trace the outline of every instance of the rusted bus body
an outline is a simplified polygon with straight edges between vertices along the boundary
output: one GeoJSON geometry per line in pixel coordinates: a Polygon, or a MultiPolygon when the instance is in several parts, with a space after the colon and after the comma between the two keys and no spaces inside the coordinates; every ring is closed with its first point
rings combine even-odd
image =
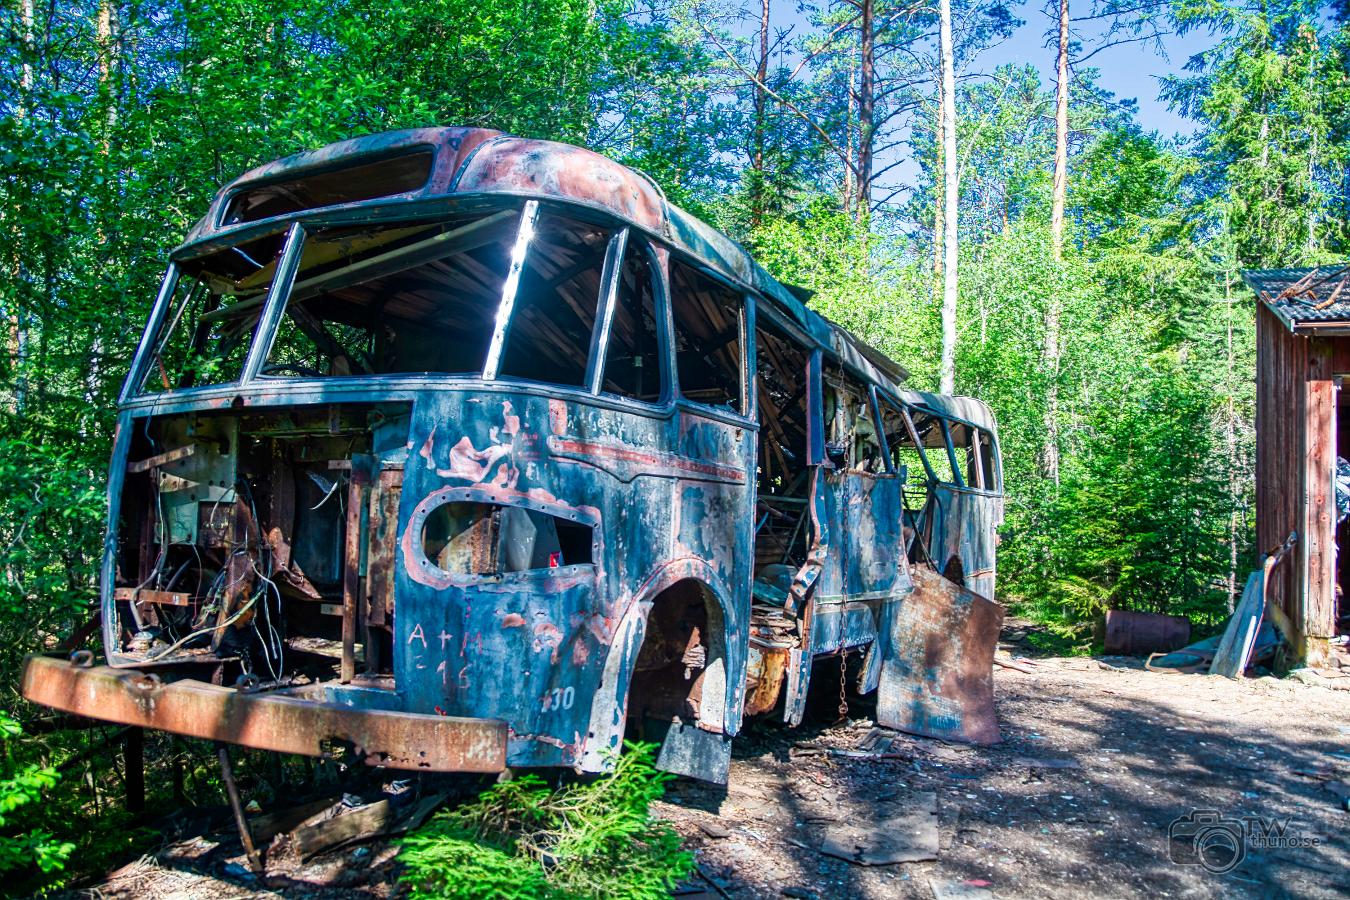
{"type": "Polygon", "coordinates": [[[859,688],[880,691],[889,725],[975,740],[996,740],[987,676],[1000,612],[993,603],[995,531],[1002,505],[995,422],[980,402],[903,390],[904,369],[813,312],[726,238],[669,204],[647,179],[585,149],[449,127],[359,138],[267,165],[229,184],[176,253],[120,400],[102,588],[106,667],[32,661],[24,688],[32,699],[77,713],[292,752],[348,742],[373,764],[446,771],[553,765],[600,772],[627,734],[661,741],[664,768],[720,781],[744,715],[774,711],[799,722],[815,658],[866,650],[859,688]]]}

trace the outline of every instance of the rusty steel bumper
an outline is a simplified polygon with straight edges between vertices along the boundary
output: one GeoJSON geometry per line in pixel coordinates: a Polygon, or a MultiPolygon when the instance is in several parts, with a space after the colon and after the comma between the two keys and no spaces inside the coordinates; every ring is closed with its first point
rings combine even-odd
{"type": "Polygon", "coordinates": [[[30,701],[76,715],[279,752],[323,757],[326,744],[350,743],[369,765],[419,771],[498,773],[506,766],[507,725],[503,721],[354,708],[339,704],[266,693],[248,693],[191,679],[168,682],[139,671],[106,667],[79,667],[65,660],[34,655],[25,659],[21,691],[30,701]]]}

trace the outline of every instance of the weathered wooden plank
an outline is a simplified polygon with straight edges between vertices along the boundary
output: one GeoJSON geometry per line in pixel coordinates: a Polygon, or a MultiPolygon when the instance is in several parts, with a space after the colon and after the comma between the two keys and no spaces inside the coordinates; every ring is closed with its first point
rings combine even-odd
{"type": "Polygon", "coordinates": [[[343,606],[342,638],[343,652],[340,670],[340,682],[349,684],[355,676],[355,647],[358,611],[361,590],[360,565],[362,540],[362,510],[367,487],[353,478],[349,486],[345,533],[343,572],[343,606]]]}
{"type": "Polygon", "coordinates": [[[248,819],[250,832],[258,845],[264,847],[277,835],[290,831],[316,815],[330,808],[338,801],[333,796],[312,801],[292,807],[248,819]]]}
{"type": "Polygon", "coordinates": [[[355,840],[386,834],[395,821],[396,815],[393,805],[387,800],[380,801],[316,823],[300,827],[293,832],[292,838],[295,849],[302,859],[311,857],[327,849],[340,846],[355,840]]]}
{"type": "Polygon", "coordinates": [[[1300,653],[1311,664],[1324,665],[1328,660],[1308,658],[1310,653],[1321,656],[1326,648],[1319,642],[1307,642],[1312,637],[1328,639],[1335,634],[1335,606],[1334,587],[1336,550],[1333,531],[1334,507],[1332,478],[1337,454],[1335,429],[1336,397],[1330,343],[1325,339],[1314,338],[1308,342],[1307,383],[1307,402],[1304,423],[1307,436],[1307,453],[1304,459],[1304,527],[1302,531],[1307,566],[1305,588],[1297,606],[1299,627],[1306,642],[1300,653]]]}

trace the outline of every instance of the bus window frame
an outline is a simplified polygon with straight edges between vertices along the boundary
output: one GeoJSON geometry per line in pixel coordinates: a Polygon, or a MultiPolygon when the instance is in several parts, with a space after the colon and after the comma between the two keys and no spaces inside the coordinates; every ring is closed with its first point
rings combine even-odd
{"type": "Polygon", "coordinates": [[[868,394],[874,429],[878,439],[877,442],[882,459],[883,471],[879,472],[869,473],[874,476],[881,476],[894,477],[895,475],[880,409],[880,402],[881,394],[877,384],[867,381],[868,394]]]}
{"type": "MultiPolygon", "coordinates": [[[[586,383],[580,386],[525,381],[518,382],[625,404],[637,404],[646,410],[671,411],[674,406],[672,336],[667,275],[661,248],[638,229],[581,207],[530,200],[518,204],[493,205],[498,210],[517,209],[523,223],[528,209],[533,211],[529,237],[522,252],[522,267],[534,238],[533,225],[541,211],[570,217],[613,230],[606,251],[596,321],[588,351],[586,383]],[[603,364],[608,355],[609,331],[617,302],[623,252],[636,235],[649,262],[661,359],[661,388],[658,400],[646,401],[603,390],[595,384],[603,378],[603,364]],[[599,334],[603,314],[604,332],[599,334]]],[[[143,397],[140,387],[157,336],[184,275],[182,264],[235,244],[282,231],[287,237],[239,378],[226,382],[175,389],[174,394],[292,380],[273,378],[262,373],[293,291],[306,238],[318,228],[354,223],[346,216],[299,214],[243,224],[225,234],[173,252],[117,400],[119,404],[143,397]]],[[[402,206],[395,204],[380,211],[388,214],[372,217],[377,224],[436,220],[447,215],[447,210],[421,207],[401,216],[402,206]]],[[[493,376],[487,364],[492,361],[490,352],[481,371],[456,375],[430,372],[430,378],[512,383],[514,379],[493,376]]],[[[499,300],[491,341],[509,341],[510,318],[502,329],[503,302],[499,300]]],[[[369,378],[396,379],[428,377],[427,373],[399,373],[369,378]]],[[[513,289],[509,315],[514,316],[518,277],[513,289]]],[[[746,293],[724,279],[718,279],[740,294],[746,293]]]]}
{"type": "Polygon", "coordinates": [[[243,387],[251,384],[257,379],[271,352],[279,328],[291,295],[295,278],[298,273],[307,233],[303,224],[298,221],[293,223],[287,235],[286,242],[278,261],[277,270],[259,318],[256,334],[245,360],[239,384],[243,387]]]}
{"type": "Polygon", "coordinates": [[[985,485],[986,492],[1003,495],[1003,473],[1001,461],[1001,453],[996,432],[992,429],[979,426],[973,426],[976,430],[976,439],[975,443],[982,474],[987,472],[992,474],[996,485],[991,488],[985,485]],[[983,457],[984,449],[978,438],[981,433],[989,437],[989,447],[992,457],[987,466],[983,457]]]}
{"type": "Polygon", "coordinates": [[[134,354],[126,377],[118,395],[118,403],[123,404],[142,393],[138,388],[143,382],[151,353],[163,321],[177,289],[182,273],[177,262],[171,260],[168,265],[157,296],[134,354]]]}
{"type": "Polygon", "coordinates": [[[639,404],[646,408],[666,410],[672,408],[674,370],[673,353],[673,334],[667,283],[659,249],[639,231],[625,225],[621,230],[624,239],[616,245],[613,239],[607,254],[602,282],[602,308],[597,311],[597,334],[602,315],[605,323],[603,342],[597,349],[597,335],[593,334],[592,351],[588,363],[587,383],[592,396],[639,404]],[[618,305],[624,261],[628,250],[635,246],[634,238],[647,261],[653,294],[654,319],[657,329],[660,389],[656,401],[646,401],[603,389],[604,373],[609,354],[613,317],[618,305]],[[612,265],[609,251],[614,254],[612,265]]]}
{"type": "MultiPolygon", "coordinates": [[[[927,450],[936,448],[925,448],[919,438],[908,405],[874,386],[874,390],[880,402],[885,402],[900,414],[911,441],[917,450],[924,467],[926,480],[936,483],[945,483],[938,480],[934,469],[928,459],[927,450]]],[[[888,474],[898,475],[895,469],[889,440],[885,432],[884,423],[879,422],[888,474]]]]}
{"type": "MultiPolygon", "coordinates": [[[[245,364],[245,370],[239,380],[173,390],[174,395],[187,397],[197,392],[295,381],[261,374],[289,300],[298,271],[306,235],[319,228],[437,220],[456,212],[516,210],[524,222],[526,209],[563,215],[628,234],[626,240],[640,239],[652,265],[658,329],[663,363],[661,400],[651,402],[593,389],[592,359],[588,359],[587,384],[579,386],[490,377],[491,346],[482,372],[458,375],[409,373],[354,378],[343,382],[424,379],[520,384],[665,414],[681,408],[703,417],[757,430],[758,406],[752,379],[757,357],[754,335],[760,298],[756,292],[707,267],[696,257],[672,247],[640,227],[582,205],[528,197],[494,195],[490,197],[463,196],[448,204],[445,198],[384,198],[363,204],[302,211],[220,229],[206,237],[175,247],[118,402],[143,401],[147,395],[139,390],[154,342],[182,276],[183,263],[271,233],[286,233],[289,244],[283,248],[245,364]],[[743,412],[717,408],[682,397],[679,392],[669,268],[677,259],[740,297],[740,402],[743,412]]],[[[820,395],[821,347],[810,346],[814,378],[808,391],[808,402],[815,400],[815,415],[808,409],[808,465],[818,465],[824,459],[823,434],[814,420],[823,408],[820,395]]],[[[617,291],[602,281],[600,303],[617,302],[617,291]]],[[[492,341],[496,341],[502,304],[499,300],[492,341]]],[[[620,276],[621,266],[614,266],[614,277],[620,276]]],[[[502,333],[503,349],[510,334],[502,333]]]]}
{"type": "Polygon", "coordinates": [[[256,380],[270,350],[280,318],[279,310],[284,310],[298,269],[306,231],[303,222],[291,220],[284,222],[265,222],[263,227],[245,229],[237,238],[221,244],[204,243],[197,252],[190,254],[173,253],[118,397],[119,404],[160,394],[146,391],[142,387],[154,348],[174,297],[184,275],[182,264],[273,233],[284,233],[285,237],[274,274],[264,295],[258,321],[238,378],[223,382],[171,389],[170,393],[180,395],[232,386],[242,388],[250,385],[256,380]],[[258,351],[265,339],[267,346],[260,356],[258,351]],[[271,322],[268,315],[276,315],[276,322],[271,322]]]}
{"type": "Polygon", "coordinates": [[[962,490],[970,490],[971,488],[966,482],[965,475],[958,460],[950,427],[952,420],[947,416],[934,413],[935,417],[941,427],[946,447],[948,458],[951,465],[954,479],[954,486],[962,490]]]}
{"type": "Polygon", "coordinates": [[[494,327],[480,376],[483,381],[494,382],[500,380],[500,369],[514,316],[521,275],[535,237],[540,205],[537,200],[529,200],[524,204],[515,241],[511,253],[509,267],[494,316],[494,327]]]}
{"type": "Polygon", "coordinates": [[[825,448],[826,424],[824,420],[824,391],[823,382],[824,354],[822,348],[816,347],[811,350],[808,363],[807,412],[808,465],[833,469],[833,464],[828,459],[825,448]]]}
{"type": "MultiPolygon", "coordinates": [[[[998,437],[995,430],[972,422],[964,418],[942,413],[925,406],[915,406],[914,408],[936,418],[941,424],[949,460],[955,477],[960,479],[960,483],[939,481],[927,458],[927,450],[936,449],[924,447],[917,437],[917,430],[911,418],[910,405],[877,388],[878,398],[888,404],[901,413],[911,440],[919,450],[929,480],[964,492],[995,497],[1002,497],[1003,474],[998,437]],[[974,486],[967,484],[961,467],[957,463],[954,444],[951,438],[950,427],[952,423],[964,425],[976,433],[982,432],[989,436],[993,459],[992,471],[996,480],[996,487],[974,486]]],[[[983,466],[983,451],[976,436],[976,460],[981,479],[985,470],[983,466]]],[[[893,473],[890,443],[883,428],[880,432],[886,447],[887,463],[893,473]]]]}
{"type": "Polygon", "coordinates": [[[758,428],[757,413],[757,401],[750,374],[756,370],[756,356],[753,337],[756,319],[757,295],[751,291],[710,269],[695,258],[665,245],[660,245],[665,252],[665,265],[659,270],[665,302],[670,370],[671,394],[675,405],[712,418],[754,428],[758,428]],[[711,406],[686,397],[682,394],[679,379],[674,320],[671,267],[676,262],[686,265],[701,276],[712,280],[738,296],[741,301],[738,323],[740,347],[740,411],[711,406]]]}

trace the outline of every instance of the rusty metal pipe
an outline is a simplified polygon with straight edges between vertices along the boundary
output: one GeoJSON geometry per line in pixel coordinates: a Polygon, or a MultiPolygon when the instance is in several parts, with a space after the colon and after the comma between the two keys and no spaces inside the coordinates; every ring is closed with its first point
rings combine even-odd
{"type": "Polygon", "coordinates": [[[263,867],[261,857],[254,844],[234,777],[227,745],[217,741],[216,748],[226,792],[239,833],[241,842],[249,861],[250,869],[256,873],[263,873],[263,867]]]}

